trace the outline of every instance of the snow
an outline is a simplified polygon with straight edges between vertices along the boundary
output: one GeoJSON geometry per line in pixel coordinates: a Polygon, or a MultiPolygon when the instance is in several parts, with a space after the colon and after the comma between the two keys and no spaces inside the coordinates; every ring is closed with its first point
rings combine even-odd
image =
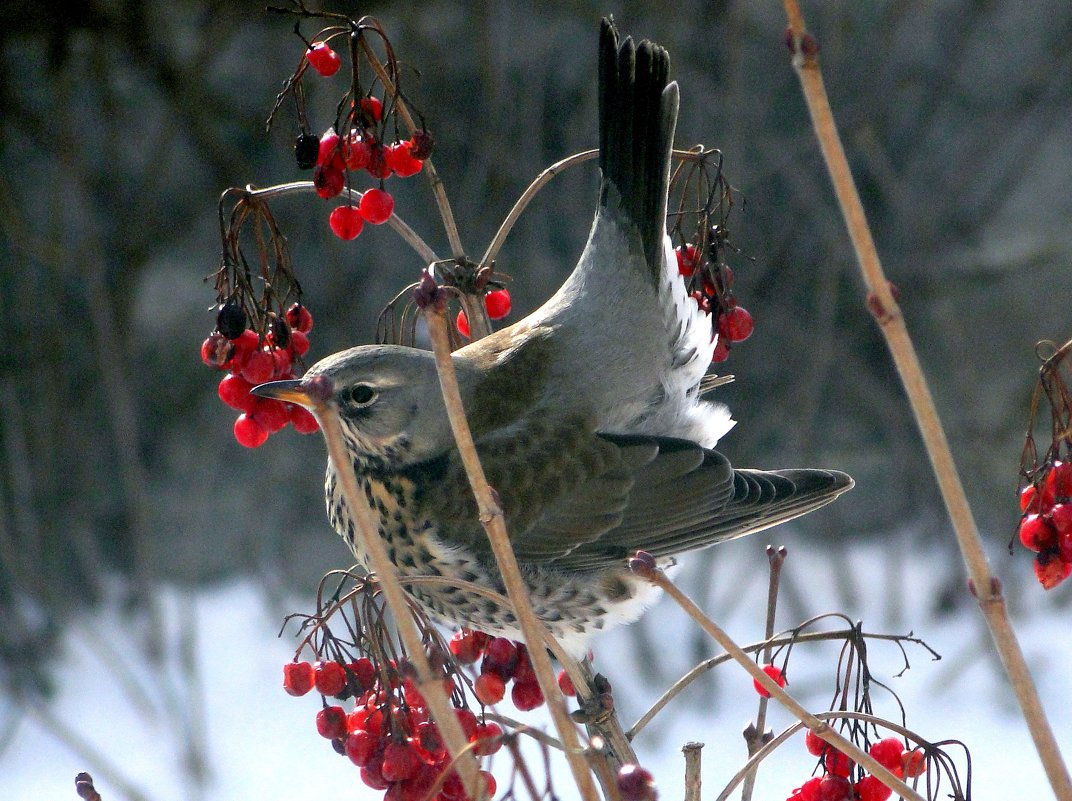
{"type": "MultiPolygon", "coordinates": [[[[253,583],[236,582],[191,594],[171,587],[162,591],[161,653],[153,664],[146,660],[119,612],[105,611],[73,623],[66,632],[57,697],[46,705],[15,708],[5,700],[0,720],[10,721],[0,756],[0,799],[75,799],[73,776],[84,769],[92,773],[104,801],[141,797],[155,801],[291,800],[296,798],[379,799],[383,795],[362,786],[355,769],[316,734],[313,722],[319,697],[289,698],[281,689],[281,665],[291,657],[295,642],[290,631],[277,639],[280,617],[253,583]],[[196,665],[192,687],[182,666],[185,658],[196,665]],[[96,758],[79,752],[75,738],[100,753],[96,758]],[[200,784],[183,766],[203,766],[200,784]]],[[[873,675],[899,693],[911,728],[930,740],[962,739],[972,753],[973,798],[981,799],[1052,797],[1004,676],[994,667],[993,650],[979,615],[970,607],[936,621],[931,614],[932,599],[950,565],[914,551],[905,556],[900,582],[875,581],[875,568],[889,558],[889,547],[857,546],[838,563],[801,543],[792,545],[786,571],[787,590],[803,588],[808,615],[841,607],[868,632],[907,632],[888,620],[901,619],[945,657],[936,663],[922,648],[907,646],[912,669],[895,679],[904,662],[897,646],[871,641],[868,652],[873,675]],[[843,607],[845,575],[855,584],[857,608],[843,607]],[[891,613],[890,597],[898,598],[902,608],[891,613]]],[[[702,740],[704,798],[712,798],[745,759],[740,730],[755,714],[757,700],[750,678],[728,663],[674,701],[634,743],[643,763],[655,773],[663,800],[683,796],[681,744],[702,740]]],[[[670,681],[696,661],[692,624],[664,599],[640,624],[657,648],[662,676],[637,663],[635,641],[621,630],[597,641],[597,666],[613,681],[623,720],[628,726],[670,681]]],[[[1000,563],[1036,610],[1016,624],[1060,744],[1072,744],[1072,715],[1068,714],[1066,669],[1072,655],[1070,627],[1052,624],[1057,611],[1032,581],[1026,559],[1000,563]]],[[[736,601],[719,623],[743,644],[762,639],[767,565],[758,537],[719,547],[707,595],[736,601]]],[[[812,710],[826,709],[832,697],[839,645],[796,646],[789,665],[789,690],[812,710]]],[[[813,764],[798,734],[761,767],[754,798],[781,801],[810,774],[813,764]]],[[[565,763],[555,759],[554,786],[562,800],[574,797],[565,763]]],[[[877,715],[898,719],[894,700],[876,687],[873,696],[877,715]]],[[[777,733],[794,721],[772,704],[767,723],[777,733]]],[[[544,714],[520,715],[506,703],[505,713],[550,729],[544,714]]],[[[681,571],[693,583],[706,566],[696,561],[681,571]]],[[[509,763],[498,755],[495,770],[503,788],[509,763]]],[[[719,653],[710,643],[702,656],[719,653]]],[[[790,620],[782,605],[779,623],[790,620]]]]}

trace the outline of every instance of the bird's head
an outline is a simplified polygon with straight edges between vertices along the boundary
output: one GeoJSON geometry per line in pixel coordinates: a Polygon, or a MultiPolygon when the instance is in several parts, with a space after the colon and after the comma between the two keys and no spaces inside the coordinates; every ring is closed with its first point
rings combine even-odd
{"type": "Polygon", "coordinates": [[[398,346],[357,346],[325,358],[313,366],[302,379],[270,382],[254,388],[254,394],[302,405],[315,414],[329,404],[337,409],[344,435],[354,455],[372,466],[386,462],[396,467],[421,461],[441,453],[452,440],[432,354],[427,351],[398,346]]]}

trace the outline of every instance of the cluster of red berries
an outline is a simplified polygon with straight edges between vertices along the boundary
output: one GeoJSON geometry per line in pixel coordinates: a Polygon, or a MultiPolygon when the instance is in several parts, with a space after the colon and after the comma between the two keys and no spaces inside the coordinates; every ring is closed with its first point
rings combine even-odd
{"type": "MultiPolygon", "coordinates": [[[[284,688],[290,695],[301,696],[315,688],[322,696],[355,700],[354,709],[348,713],[339,705],[325,705],[316,715],[317,733],[331,741],[336,751],[346,756],[359,768],[362,781],[372,789],[385,791],[384,801],[464,801],[468,798],[459,774],[452,770],[444,777],[451,759],[430,716],[424,699],[412,679],[402,677],[392,663],[384,678],[369,658],[363,657],[349,664],[329,661],[315,663],[295,662],[284,665],[284,688]],[[428,795],[438,783],[440,790],[433,796],[428,795]]],[[[488,756],[501,749],[503,731],[497,723],[481,720],[469,709],[460,708],[455,711],[461,727],[478,756],[488,756]]],[[[491,772],[481,771],[489,798],[495,793],[496,783],[491,772]]]]}
{"type": "Polygon", "coordinates": [[[299,433],[308,434],[319,430],[315,418],[301,406],[250,394],[253,387],[268,381],[295,378],[294,365],[309,349],[308,334],[314,324],[309,310],[297,303],[291,306],[282,317],[275,317],[267,335],[263,337],[247,326],[246,314],[236,301],[228,301],[219,308],[216,330],[205,339],[201,347],[201,357],[206,365],[229,373],[219,383],[218,394],[225,404],[241,412],[234,425],[235,439],[248,449],[258,447],[266,442],[269,436],[291,424],[299,433]]]}
{"type": "Polygon", "coordinates": [[[1038,475],[1038,480],[1020,491],[1020,508],[1023,515],[1019,527],[1020,542],[1027,548],[1037,554],[1034,564],[1035,575],[1046,590],[1058,585],[1072,574],[1072,462],[1055,461],[1038,475]]]}
{"type": "MultiPolygon", "coordinates": [[[[511,300],[508,290],[506,288],[489,291],[484,295],[484,301],[489,319],[498,320],[508,316],[511,310],[511,300]]],[[[455,325],[458,331],[462,336],[468,339],[471,335],[469,322],[465,310],[458,311],[455,325]]]]}
{"type": "Polygon", "coordinates": [[[449,643],[450,650],[459,664],[473,664],[480,660],[479,673],[473,684],[473,692],[479,702],[485,706],[497,704],[505,697],[507,686],[512,680],[510,696],[515,707],[521,711],[529,711],[542,705],[545,699],[537,680],[525,645],[502,637],[492,637],[482,632],[463,628],[454,634],[449,643]]]}
{"type": "MultiPolygon", "coordinates": [[[[383,182],[393,174],[403,178],[419,173],[432,150],[432,138],[426,129],[419,130],[407,141],[384,142],[383,101],[371,95],[361,99],[348,119],[345,133],[330,127],[320,138],[310,133],[301,133],[295,143],[295,158],[300,169],[314,169],[313,181],[319,196],[329,199],[341,194],[347,182],[347,175],[354,171],[364,170],[380,183],[380,187],[366,190],[356,206],[350,203],[336,207],[329,216],[329,225],[334,234],[343,240],[352,240],[360,234],[365,223],[382,224],[393,214],[394,199],[383,187],[383,182]]],[[[310,66],[322,75],[329,76],[338,71],[341,59],[324,41],[313,44],[305,53],[310,66]]]]}
{"type": "MultiPolygon", "coordinates": [[[[823,776],[814,776],[792,791],[787,801],[886,801],[893,792],[873,775],[863,775],[854,783],[850,779],[855,764],[847,756],[831,746],[809,730],[804,743],[809,753],[820,758],[824,771],[823,776]]],[[[875,743],[869,748],[869,755],[899,778],[912,778],[920,776],[926,769],[926,759],[922,749],[906,750],[901,740],[890,736],[875,743]]]]}
{"type": "Polygon", "coordinates": [[[732,289],[735,274],[728,265],[722,264],[709,271],[702,269],[702,253],[692,244],[686,244],[675,249],[679,274],[695,287],[689,295],[705,313],[714,315],[713,328],[719,335],[712,358],[713,363],[728,360],[731,344],[742,342],[750,337],[754,328],[753,318],[745,308],[738,305],[732,289]]]}

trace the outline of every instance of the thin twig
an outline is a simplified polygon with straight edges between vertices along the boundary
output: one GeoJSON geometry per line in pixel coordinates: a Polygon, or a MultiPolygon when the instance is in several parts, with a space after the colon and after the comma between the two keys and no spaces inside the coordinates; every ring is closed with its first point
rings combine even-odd
{"type": "Polygon", "coordinates": [[[465,415],[451,353],[444,304],[428,303],[423,310],[433,348],[444,401],[456,443],[478,505],[480,521],[488,535],[496,561],[530,655],[534,670],[560,739],[566,750],[566,756],[581,797],[587,801],[597,801],[597,792],[575,731],[560,693],[546,650],[539,645],[545,640],[545,628],[535,615],[528,598],[528,593],[510,544],[502,511],[495,494],[487,483],[465,415]]]}
{"type": "Polygon", "coordinates": [[[347,454],[337,410],[330,399],[315,397],[312,410],[322,429],[346,504],[356,519],[358,534],[395,621],[396,627],[417,672],[418,685],[439,728],[444,744],[456,762],[467,793],[471,798],[484,798],[484,787],[477,762],[471,752],[467,753],[468,741],[444,691],[442,682],[433,674],[394,565],[378,532],[378,523],[364,493],[359,490],[352,464],[347,454]]]}
{"type": "MultiPolygon", "coordinates": [[[[424,264],[430,264],[440,259],[427,243],[402,219],[393,213],[387,222],[417,254],[424,264]]],[[[266,200],[291,194],[307,192],[315,192],[315,185],[310,181],[298,181],[258,189],[248,186],[243,190],[250,199],[266,200]]],[[[345,197],[352,204],[359,204],[363,193],[346,187],[340,197],[345,197]]]]}
{"type": "Polygon", "coordinates": [[[684,801],[701,801],[701,751],[705,744],[698,742],[687,742],[682,749],[685,761],[685,786],[684,801]]]}
{"type": "MultiPolygon", "coordinates": [[[[909,801],[923,801],[922,797],[872,757],[811,713],[768,676],[739,646],[660,570],[656,568],[638,573],[668,594],[710,636],[788,711],[826,742],[865,768],[884,784],[909,801]]],[[[749,771],[753,763],[749,760],[749,771]]]]}
{"type": "Polygon", "coordinates": [[[868,293],[868,305],[886,339],[918,425],[971,580],[971,584],[1055,795],[1063,801],[1072,801],[1072,780],[1041,703],[1038,692],[1007,614],[1000,581],[993,576],[946,437],[937,410],[902,315],[882,267],[838,133],[818,63],[816,42],[806,31],[797,0],[784,0],[793,48],[793,66],[799,78],[815,131],[846,224],[868,293]]]}

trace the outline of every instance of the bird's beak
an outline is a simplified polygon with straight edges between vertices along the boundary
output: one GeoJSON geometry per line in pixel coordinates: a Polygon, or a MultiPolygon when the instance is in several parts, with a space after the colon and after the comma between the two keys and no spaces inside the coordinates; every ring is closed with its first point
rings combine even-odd
{"type": "Polygon", "coordinates": [[[249,391],[253,394],[261,397],[293,403],[308,408],[312,407],[313,400],[301,380],[279,380],[260,384],[249,391]]]}

